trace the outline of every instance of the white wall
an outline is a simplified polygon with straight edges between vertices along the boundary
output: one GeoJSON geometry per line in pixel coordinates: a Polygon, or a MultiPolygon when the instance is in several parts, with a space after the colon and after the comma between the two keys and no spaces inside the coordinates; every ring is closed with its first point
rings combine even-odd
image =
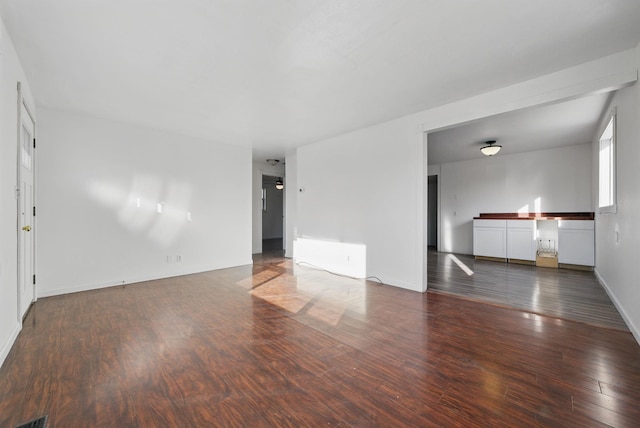
{"type": "Polygon", "coordinates": [[[39,109],[38,225],[38,294],[44,296],[251,263],[251,150],[156,131],[142,127],[96,119],[48,109],[39,109]],[[158,203],[163,203],[163,213],[156,212],[158,203]]]}
{"type": "MultiPolygon", "coordinates": [[[[596,272],[632,331],[636,339],[640,344],[640,274],[638,270],[638,262],[640,258],[640,123],[640,83],[633,86],[620,90],[613,99],[610,107],[617,108],[617,132],[616,136],[617,160],[617,213],[596,213],[596,272]],[[619,231],[619,241],[616,243],[616,231],[619,231]]],[[[603,127],[594,137],[593,149],[594,173],[597,178],[598,140],[603,127]]],[[[593,198],[595,208],[598,200],[598,186],[596,184],[593,198]]],[[[638,55],[638,64],[640,67],[640,44],[637,49],[638,55]]],[[[603,125],[608,118],[603,118],[603,125]]]]}
{"type": "Polygon", "coordinates": [[[285,167],[281,163],[275,166],[271,166],[264,161],[253,161],[252,172],[252,254],[262,253],[262,208],[261,201],[262,175],[267,175],[281,177],[284,179],[285,171],[285,167]]]}
{"type": "Polygon", "coordinates": [[[473,239],[472,219],[480,213],[505,212],[585,212],[592,211],[591,195],[592,191],[592,148],[590,143],[561,148],[508,155],[500,155],[466,161],[442,164],[440,169],[441,209],[441,251],[465,254],[473,254],[473,239]]]}
{"type": "Polygon", "coordinates": [[[294,154],[286,157],[285,197],[285,237],[284,241],[285,249],[285,257],[289,258],[293,258],[293,242],[297,235],[297,196],[298,192],[297,179],[297,156],[294,154]]]}
{"type": "MultiPolygon", "coordinates": [[[[297,153],[298,179],[297,188],[304,190],[298,193],[298,236],[319,240],[335,241],[350,244],[363,244],[366,248],[366,272],[368,276],[376,276],[386,283],[421,291],[422,254],[421,250],[422,232],[422,193],[423,186],[422,133],[405,121],[397,120],[300,148],[297,153]]],[[[304,260],[315,265],[314,260],[304,260]]]]}
{"type": "Polygon", "coordinates": [[[570,68],[391,121],[318,142],[298,149],[298,188],[306,189],[298,195],[298,236],[351,243],[361,243],[367,246],[367,274],[379,276],[386,283],[416,290],[424,290],[426,286],[426,271],[424,253],[426,247],[424,206],[426,173],[426,145],[421,136],[416,139],[416,131],[428,132],[469,121],[515,110],[558,101],[594,92],[619,88],[637,80],[637,63],[635,50],[629,50],[570,68]]]}
{"type": "Polygon", "coordinates": [[[17,81],[23,82],[23,93],[29,105],[33,108],[34,104],[25,75],[11,40],[3,24],[0,20],[0,244],[0,365],[3,363],[21,328],[18,318],[17,299],[17,202],[15,190],[17,183],[17,81]]]}

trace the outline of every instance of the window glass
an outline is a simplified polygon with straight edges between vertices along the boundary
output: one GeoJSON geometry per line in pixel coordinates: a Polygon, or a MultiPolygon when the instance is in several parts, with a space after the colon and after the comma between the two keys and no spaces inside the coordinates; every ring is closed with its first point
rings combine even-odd
{"type": "Polygon", "coordinates": [[[599,204],[600,212],[615,212],[616,205],[615,194],[615,170],[616,166],[615,159],[615,115],[612,114],[606,127],[600,138],[599,145],[599,204]]]}
{"type": "Polygon", "coordinates": [[[22,166],[28,170],[31,170],[32,164],[32,139],[29,130],[23,126],[22,129],[21,159],[22,166]]]}

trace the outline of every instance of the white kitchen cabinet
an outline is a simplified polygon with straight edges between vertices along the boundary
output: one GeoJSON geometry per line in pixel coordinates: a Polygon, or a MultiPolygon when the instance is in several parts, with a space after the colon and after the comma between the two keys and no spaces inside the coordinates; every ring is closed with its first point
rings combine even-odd
{"type": "Polygon", "coordinates": [[[536,261],[536,220],[507,220],[506,228],[507,244],[507,258],[512,259],[532,261],[536,261]]]}
{"type": "Polygon", "coordinates": [[[595,226],[593,220],[560,220],[558,223],[558,262],[562,264],[568,264],[588,266],[595,266],[595,226]]]}
{"type": "Polygon", "coordinates": [[[491,220],[475,219],[473,222],[473,252],[474,256],[492,257],[499,258],[507,258],[506,243],[506,220],[491,220]]]}

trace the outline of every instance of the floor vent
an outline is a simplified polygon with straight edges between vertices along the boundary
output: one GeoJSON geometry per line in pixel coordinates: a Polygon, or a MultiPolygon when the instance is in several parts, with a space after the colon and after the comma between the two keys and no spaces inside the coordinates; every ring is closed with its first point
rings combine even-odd
{"type": "Polygon", "coordinates": [[[18,428],[46,428],[47,416],[43,416],[43,417],[38,418],[22,424],[15,427],[18,428]]]}

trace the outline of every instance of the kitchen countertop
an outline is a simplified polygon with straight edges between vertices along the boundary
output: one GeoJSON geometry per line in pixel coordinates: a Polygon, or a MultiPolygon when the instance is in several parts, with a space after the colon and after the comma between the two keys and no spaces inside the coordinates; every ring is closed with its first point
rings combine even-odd
{"type": "Polygon", "coordinates": [[[542,212],[540,213],[480,213],[475,219],[491,220],[492,219],[521,220],[594,220],[595,216],[594,212],[542,212]]]}

